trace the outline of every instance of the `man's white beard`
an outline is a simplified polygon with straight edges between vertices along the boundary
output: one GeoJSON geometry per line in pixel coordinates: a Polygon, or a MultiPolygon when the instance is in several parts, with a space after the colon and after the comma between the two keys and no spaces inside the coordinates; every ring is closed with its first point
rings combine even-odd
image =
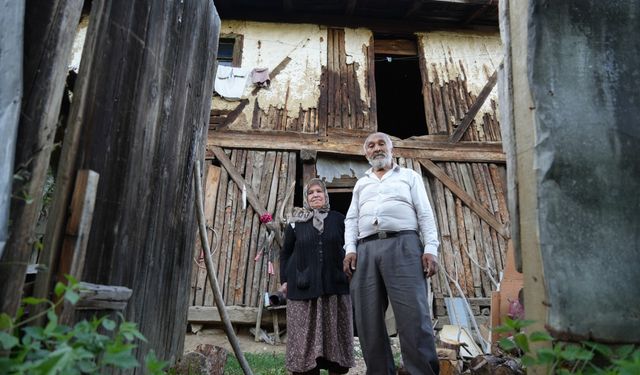
{"type": "Polygon", "coordinates": [[[392,157],[390,153],[386,153],[385,152],[384,157],[380,157],[381,153],[373,157],[368,159],[368,160],[370,164],[373,168],[375,170],[383,169],[384,168],[391,165],[392,161],[392,157]]]}

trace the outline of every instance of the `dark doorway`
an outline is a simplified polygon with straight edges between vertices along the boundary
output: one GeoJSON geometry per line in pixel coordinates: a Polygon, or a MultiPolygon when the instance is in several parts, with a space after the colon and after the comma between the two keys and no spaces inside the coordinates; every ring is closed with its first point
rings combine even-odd
{"type": "Polygon", "coordinates": [[[335,211],[337,211],[345,215],[349,208],[351,202],[352,194],[351,192],[331,192],[330,190],[328,191],[330,203],[330,208],[335,211]]]}
{"type": "Polygon", "coordinates": [[[422,92],[422,84],[418,57],[414,56],[383,54],[375,54],[375,76],[378,130],[402,139],[427,134],[427,130],[422,92]]]}

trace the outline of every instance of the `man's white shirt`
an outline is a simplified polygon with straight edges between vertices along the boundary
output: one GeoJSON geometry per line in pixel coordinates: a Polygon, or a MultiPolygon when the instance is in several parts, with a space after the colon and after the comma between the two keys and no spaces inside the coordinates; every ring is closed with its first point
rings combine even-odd
{"type": "Polygon", "coordinates": [[[345,243],[344,248],[347,254],[356,252],[357,240],[368,236],[380,231],[391,231],[414,230],[421,234],[424,245],[424,253],[436,255],[439,244],[436,226],[433,214],[421,176],[413,170],[394,165],[395,166],[379,179],[371,168],[357,182],[354,188],[352,201],[345,220],[345,243]]]}

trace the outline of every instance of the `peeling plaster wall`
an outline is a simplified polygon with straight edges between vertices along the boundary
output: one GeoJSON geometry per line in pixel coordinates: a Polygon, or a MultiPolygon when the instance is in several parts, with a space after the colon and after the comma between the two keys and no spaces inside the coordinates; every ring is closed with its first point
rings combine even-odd
{"type": "MultiPolygon", "coordinates": [[[[437,74],[441,83],[459,78],[466,82],[468,90],[474,94],[478,95],[494,71],[501,64],[503,52],[499,33],[457,32],[440,31],[436,32],[417,33],[423,43],[419,46],[423,52],[428,66],[429,78],[432,83],[437,74]]],[[[491,105],[492,100],[497,103],[498,90],[495,86],[475,118],[477,124],[481,124],[485,113],[492,112],[491,105]]]]}
{"type": "MultiPolygon", "coordinates": [[[[300,109],[316,108],[320,92],[319,87],[322,67],[326,62],[327,51],[326,28],[317,25],[301,24],[296,25],[237,21],[223,21],[221,35],[234,33],[243,35],[242,67],[250,70],[257,67],[267,67],[272,71],[285,57],[290,57],[291,61],[271,82],[270,89],[260,89],[257,95],[250,95],[254,85],[247,85],[244,97],[250,101],[239,118],[230,125],[229,129],[243,129],[249,126],[256,98],[262,111],[272,106],[281,109],[286,107],[289,117],[297,117],[300,109]]],[[[214,109],[234,109],[239,102],[229,102],[219,97],[214,97],[212,104],[214,109]]]]}
{"type": "MultiPolygon", "coordinates": [[[[254,85],[248,84],[243,95],[249,102],[238,117],[227,127],[232,130],[242,130],[250,128],[256,99],[261,110],[265,112],[271,107],[285,109],[289,118],[298,118],[301,109],[317,108],[320,96],[320,82],[323,70],[327,64],[327,27],[309,24],[282,24],[231,20],[223,22],[221,34],[238,34],[243,36],[243,45],[241,67],[250,70],[257,67],[268,67],[271,71],[288,56],[292,59],[277,76],[272,77],[270,89],[260,89],[256,95],[250,95],[254,85]]],[[[345,29],[345,52],[347,56],[346,63],[355,65],[361,100],[365,103],[371,103],[367,93],[367,61],[366,48],[372,39],[372,31],[365,29],[345,29]]],[[[212,99],[212,108],[219,110],[234,110],[238,105],[239,101],[228,101],[217,96],[212,99]]]]}
{"type": "Polygon", "coordinates": [[[356,72],[358,83],[360,87],[360,99],[366,103],[370,103],[370,98],[366,96],[367,90],[365,84],[368,78],[366,69],[367,65],[367,57],[365,49],[369,44],[373,35],[371,31],[367,29],[359,28],[357,29],[345,29],[345,42],[346,62],[347,64],[356,63],[356,72]]]}

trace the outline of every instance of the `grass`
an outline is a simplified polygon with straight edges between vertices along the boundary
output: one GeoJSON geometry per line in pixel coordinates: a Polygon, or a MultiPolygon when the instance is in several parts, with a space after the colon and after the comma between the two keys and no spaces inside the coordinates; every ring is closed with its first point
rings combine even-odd
{"type": "MultiPolygon", "coordinates": [[[[245,353],[245,357],[252,371],[256,375],[287,375],[287,371],[285,368],[285,354],[269,353],[261,353],[257,354],[251,353],[245,353]]],[[[243,375],[243,372],[235,356],[230,354],[228,357],[224,372],[225,375],[243,375]]],[[[328,374],[326,370],[322,370],[320,374],[328,374]]]]}
{"type": "MultiPolygon", "coordinates": [[[[252,353],[245,353],[245,357],[253,373],[257,375],[288,375],[284,364],[285,362],[285,354],[267,353],[260,353],[256,354],[252,353]]],[[[233,375],[243,375],[243,372],[235,356],[229,354],[224,372],[224,374],[233,375]]]]}

